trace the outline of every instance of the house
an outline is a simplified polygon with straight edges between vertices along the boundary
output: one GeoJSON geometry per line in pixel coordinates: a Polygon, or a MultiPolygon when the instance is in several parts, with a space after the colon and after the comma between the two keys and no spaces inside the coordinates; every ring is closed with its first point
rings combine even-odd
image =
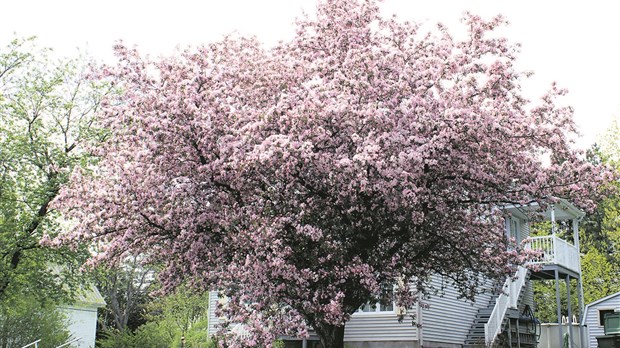
{"type": "MultiPolygon", "coordinates": [[[[533,314],[534,304],[533,281],[554,278],[556,286],[556,302],[559,308],[562,302],[559,287],[560,280],[567,283],[576,282],[580,307],[583,307],[583,295],[581,289],[581,271],[579,247],[578,222],[585,214],[565,200],[560,200],[543,214],[551,222],[548,235],[530,237],[530,215],[540,210],[539,205],[516,206],[512,205],[504,207],[510,216],[506,222],[506,235],[519,241],[530,238],[529,247],[541,251],[541,255],[530,263],[537,265],[534,270],[519,266],[516,277],[505,280],[502,293],[498,295],[487,292],[480,293],[474,302],[458,299],[458,290],[448,286],[441,294],[431,296],[422,304],[408,310],[416,315],[418,326],[398,322],[394,306],[368,305],[360,309],[345,326],[345,341],[349,347],[364,348],[426,348],[441,347],[445,348],[478,347],[488,345],[503,347],[536,348],[540,330],[539,323],[533,314]],[[569,241],[559,238],[559,226],[570,229],[569,241]]],[[[214,335],[219,318],[213,313],[217,303],[217,292],[212,292],[211,297],[209,333],[214,335]]],[[[315,336],[308,340],[289,342],[286,347],[315,348],[315,336]]],[[[557,342],[562,342],[565,331],[572,335],[572,325],[566,331],[563,326],[558,325],[557,342]]],[[[442,279],[438,276],[432,279],[436,288],[442,288],[442,279]]],[[[573,316],[569,291],[567,298],[569,318],[573,316]]],[[[558,324],[562,324],[562,309],[558,308],[558,324]]],[[[575,347],[571,341],[569,347],[575,347]]]]}
{"type": "Polygon", "coordinates": [[[616,309],[620,310],[620,292],[616,293],[600,299],[589,304],[585,308],[584,315],[581,321],[581,325],[585,327],[587,344],[582,345],[585,347],[589,347],[593,348],[598,347],[596,337],[604,335],[604,326],[603,328],[605,314],[609,313],[613,313],[616,309]]]}
{"type": "Polygon", "coordinates": [[[96,287],[91,285],[82,290],[77,292],[74,296],[74,300],[72,303],[59,306],[60,310],[64,312],[67,318],[68,326],[68,330],[71,334],[71,338],[76,340],[71,346],[75,348],[95,348],[95,341],[97,322],[97,309],[105,306],[106,304],[102,296],[96,287]]]}

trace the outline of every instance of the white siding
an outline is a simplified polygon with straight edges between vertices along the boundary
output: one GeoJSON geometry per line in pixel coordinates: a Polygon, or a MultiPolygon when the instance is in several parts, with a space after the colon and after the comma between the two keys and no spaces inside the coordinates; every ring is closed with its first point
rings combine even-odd
{"type": "Polygon", "coordinates": [[[620,293],[617,294],[607,299],[593,305],[592,304],[588,305],[585,320],[585,324],[587,327],[588,336],[589,340],[589,347],[593,348],[597,346],[597,342],[596,337],[604,335],[604,330],[603,326],[599,325],[599,310],[605,310],[614,309],[620,307],[620,293]]]}
{"type": "Polygon", "coordinates": [[[215,334],[217,330],[216,326],[219,322],[219,317],[215,313],[216,308],[219,300],[218,293],[217,291],[210,291],[209,294],[209,303],[208,314],[209,312],[208,321],[208,335],[211,336],[215,334]]]}
{"type": "Polygon", "coordinates": [[[400,324],[394,311],[391,312],[365,313],[355,313],[349,322],[346,323],[345,330],[345,341],[412,341],[417,339],[416,332],[416,326],[412,326],[411,318],[408,314],[400,324]]]}
{"type": "MultiPolygon", "coordinates": [[[[478,295],[475,302],[458,299],[458,290],[450,286],[444,290],[444,294],[440,296],[432,296],[428,302],[430,306],[426,310],[422,310],[423,320],[422,328],[424,341],[438,342],[456,344],[463,344],[475,317],[479,309],[487,307],[491,298],[491,294],[482,294],[478,295]]],[[[438,288],[441,287],[441,277],[433,277],[432,281],[434,286],[438,288]]]]}
{"type": "Polygon", "coordinates": [[[68,322],[68,329],[71,334],[71,339],[81,338],[80,340],[72,344],[71,347],[82,348],[94,348],[95,344],[97,320],[97,307],[75,305],[73,306],[64,306],[59,308],[66,314],[68,322]]]}

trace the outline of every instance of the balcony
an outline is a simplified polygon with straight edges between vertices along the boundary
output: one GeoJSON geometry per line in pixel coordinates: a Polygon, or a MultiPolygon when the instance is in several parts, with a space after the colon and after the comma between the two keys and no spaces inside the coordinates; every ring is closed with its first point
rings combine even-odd
{"type": "Polygon", "coordinates": [[[567,271],[578,275],[580,271],[580,256],[577,248],[573,245],[564,240],[554,235],[549,236],[540,236],[532,237],[528,247],[533,250],[538,250],[542,252],[542,255],[529,263],[542,266],[541,273],[549,271],[554,267],[559,267],[559,271],[567,271]]]}

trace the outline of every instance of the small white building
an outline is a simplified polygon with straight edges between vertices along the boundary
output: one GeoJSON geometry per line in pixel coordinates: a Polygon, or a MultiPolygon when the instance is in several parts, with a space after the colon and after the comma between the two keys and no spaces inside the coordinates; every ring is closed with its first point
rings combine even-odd
{"type": "Polygon", "coordinates": [[[68,329],[71,334],[71,339],[79,339],[71,346],[78,348],[95,348],[97,321],[97,309],[105,306],[105,302],[102,296],[96,287],[91,285],[88,289],[82,290],[75,294],[73,303],[60,306],[58,307],[67,315],[68,329]]]}
{"type": "Polygon", "coordinates": [[[604,335],[604,318],[605,314],[614,312],[614,310],[620,310],[620,292],[605,297],[586,305],[583,318],[581,324],[586,327],[587,334],[586,336],[588,344],[584,347],[596,348],[598,345],[596,337],[604,335]]]}

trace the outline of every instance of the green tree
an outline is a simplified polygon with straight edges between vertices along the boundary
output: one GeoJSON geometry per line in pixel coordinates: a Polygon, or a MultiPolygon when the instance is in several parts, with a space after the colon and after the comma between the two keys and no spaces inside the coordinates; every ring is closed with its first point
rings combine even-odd
{"type": "Polygon", "coordinates": [[[87,166],[91,161],[91,156],[82,148],[86,141],[97,139],[103,135],[94,128],[94,114],[105,91],[103,86],[88,79],[86,65],[80,60],[54,60],[47,49],[38,49],[33,38],[12,40],[6,47],[0,49],[0,304],[14,296],[27,295],[34,299],[62,299],[77,281],[76,268],[83,262],[84,251],[44,247],[40,242],[44,236],[54,237],[62,227],[58,213],[53,210],[51,204],[76,166],[87,166]],[[52,264],[64,265],[58,272],[49,272],[52,264]]]}
{"type": "MultiPolygon", "coordinates": [[[[596,243],[591,242],[597,239],[590,238],[590,242],[582,243],[582,253],[581,257],[583,290],[584,294],[584,305],[614,293],[620,291],[620,283],[617,281],[620,274],[620,267],[612,261],[618,256],[608,251],[612,246],[607,239],[600,240],[596,243]]],[[[536,317],[543,322],[556,322],[557,318],[555,292],[555,282],[552,280],[534,281],[535,293],[536,317]]],[[[572,314],[579,316],[580,314],[578,305],[577,288],[576,290],[577,283],[573,281],[571,284],[571,298],[572,314]]],[[[567,310],[567,293],[566,286],[564,281],[560,281],[560,290],[562,311],[562,315],[568,315],[567,310]]],[[[594,214],[601,214],[602,206],[594,214]]],[[[581,235],[585,234],[585,230],[581,230],[581,235]]],[[[588,220],[594,219],[591,215],[588,220]]]]}
{"type": "MultiPolygon", "coordinates": [[[[618,182],[612,182],[610,193],[599,202],[595,211],[587,215],[581,223],[580,235],[582,258],[582,273],[584,289],[584,299],[586,304],[616,292],[620,290],[620,249],[620,186],[618,182]]],[[[602,138],[601,146],[594,145],[588,152],[588,157],[592,163],[604,163],[613,167],[617,170],[620,166],[620,133],[616,119],[602,138]]]]}
{"type": "MultiPolygon", "coordinates": [[[[611,182],[612,188],[605,188],[609,194],[597,202],[597,208],[592,212],[586,215],[580,224],[580,243],[584,305],[601,298],[620,291],[620,188],[618,182],[611,182]]],[[[594,144],[587,152],[587,157],[590,162],[597,165],[606,164],[616,169],[620,168],[620,129],[617,118],[603,136],[600,145],[594,144]]],[[[535,290],[536,316],[543,322],[557,322],[555,295],[555,286],[553,281],[534,282],[535,290]]],[[[575,314],[579,316],[576,283],[571,283],[572,307],[575,314]]],[[[566,287],[563,281],[560,286],[562,301],[562,307],[566,309],[566,287]]],[[[572,232],[568,229],[560,230],[561,237],[572,241],[572,232]]],[[[561,315],[568,315],[564,309],[561,315]]]]}
{"type": "Polygon", "coordinates": [[[103,332],[114,330],[118,332],[132,331],[147,322],[144,315],[146,311],[145,306],[150,300],[149,293],[153,290],[155,271],[152,267],[142,265],[137,257],[128,257],[122,265],[111,267],[100,265],[95,271],[96,283],[105,300],[107,305],[101,312],[99,317],[100,327],[103,332]]]}
{"type": "Polygon", "coordinates": [[[620,291],[620,283],[617,282],[619,273],[618,265],[610,262],[608,255],[600,251],[596,248],[591,248],[586,254],[582,256],[582,271],[585,303],[589,303],[616,292],[620,291]]]}
{"type": "Polygon", "coordinates": [[[197,294],[184,287],[179,287],[174,293],[156,298],[145,308],[149,311],[146,317],[149,321],[134,330],[128,328],[124,330],[112,329],[107,331],[103,338],[98,341],[101,348],[125,348],[152,347],[156,348],[181,347],[181,339],[185,338],[185,348],[208,348],[208,294],[197,294]]]}
{"type": "Polygon", "coordinates": [[[209,299],[207,294],[198,294],[193,292],[185,286],[180,286],[172,294],[155,299],[148,307],[149,311],[149,317],[154,321],[167,328],[167,332],[172,341],[180,343],[181,338],[185,337],[187,347],[197,346],[201,343],[206,343],[208,337],[207,332],[208,310],[209,299]]]}
{"type": "Polygon", "coordinates": [[[66,319],[63,314],[51,303],[42,303],[30,297],[26,296],[24,297],[16,297],[0,305],[0,348],[21,347],[36,340],[41,339],[39,347],[43,348],[52,347],[56,347],[69,340],[69,333],[66,329],[66,319]]]}

